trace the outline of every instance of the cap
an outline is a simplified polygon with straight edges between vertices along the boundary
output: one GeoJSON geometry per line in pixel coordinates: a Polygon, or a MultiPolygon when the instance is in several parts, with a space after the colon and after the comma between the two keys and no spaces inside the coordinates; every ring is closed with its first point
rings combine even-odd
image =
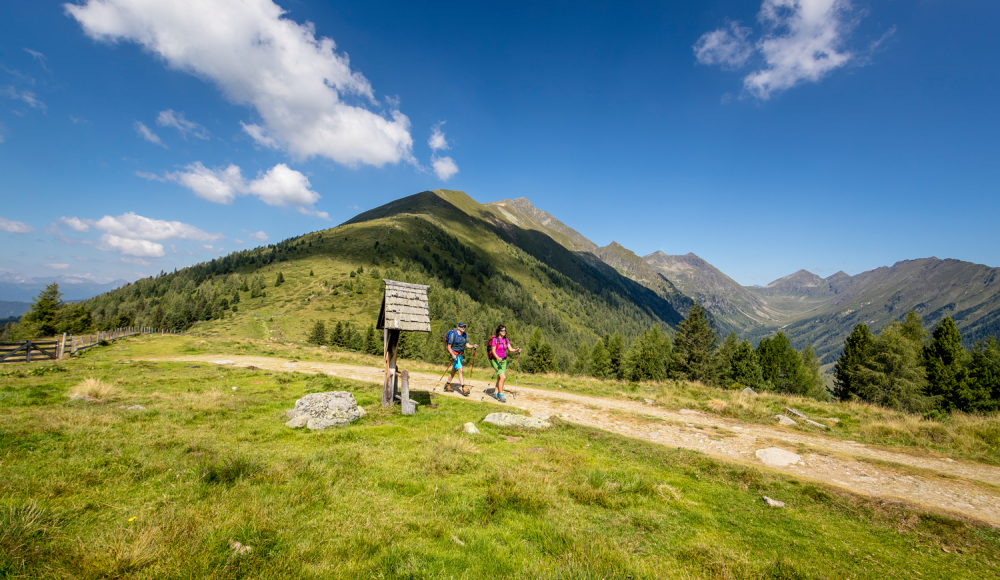
{"type": "Polygon", "coordinates": [[[458,327],[465,328],[467,326],[465,322],[459,322],[458,325],[458,327]]]}

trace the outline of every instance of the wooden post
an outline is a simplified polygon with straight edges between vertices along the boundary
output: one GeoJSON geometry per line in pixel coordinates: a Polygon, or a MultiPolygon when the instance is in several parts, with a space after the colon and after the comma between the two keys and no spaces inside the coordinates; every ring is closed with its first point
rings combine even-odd
{"type": "Polygon", "coordinates": [[[393,404],[395,388],[396,388],[396,363],[400,331],[393,329],[387,329],[385,336],[385,350],[386,370],[385,381],[382,396],[382,406],[386,407],[393,404]]]}
{"type": "Polygon", "coordinates": [[[408,384],[409,378],[408,370],[403,370],[402,373],[401,398],[401,411],[403,415],[414,415],[416,407],[414,403],[410,400],[408,384]]]}

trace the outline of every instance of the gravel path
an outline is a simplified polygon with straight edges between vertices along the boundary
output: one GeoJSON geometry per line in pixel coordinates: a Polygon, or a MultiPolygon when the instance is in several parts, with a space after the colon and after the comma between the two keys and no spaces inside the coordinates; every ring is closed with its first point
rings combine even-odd
{"type": "MultiPolygon", "coordinates": [[[[1000,468],[971,462],[926,456],[872,447],[856,442],[805,433],[782,427],[755,424],[692,410],[675,411],[634,401],[591,396],[519,386],[516,397],[508,394],[508,405],[539,415],[555,416],[564,420],[672,447],[698,450],[711,456],[795,475],[803,479],[819,480],[864,495],[898,499],[1000,525],[1000,468]],[[771,446],[798,453],[801,457],[796,463],[785,466],[764,466],[755,453],[771,446]],[[896,465],[875,464],[871,460],[891,463],[896,465]]],[[[325,374],[378,383],[383,381],[383,369],[331,363],[303,361],[299,362],[267,357],[199,355],[156,360],[210,363],[231,366],[254,366],[262,369],[325,374]]],[[[411,372],[411,388],[434,391],[439,396],[463,397],[442,391],[435,375],[411,372]]],[[[475,380],[476,387],[469,398],[501,405],[483,393],[484,380],[475,380]]]]}

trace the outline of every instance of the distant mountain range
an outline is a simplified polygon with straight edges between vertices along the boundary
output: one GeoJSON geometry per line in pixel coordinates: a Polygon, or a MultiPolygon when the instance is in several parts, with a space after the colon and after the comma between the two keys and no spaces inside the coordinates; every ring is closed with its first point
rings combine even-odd
{"type": "Polygon", "coordinates": [[[0,273],[0,301],[30,302],[50,283],[57,282],[63,295],[63,299],[69,301],[85,300],[122,286],[129,282],[122,280],[117,280],[107,283],[95,283],[74,276],[42,277],[31,278],[17,273],[0,273]]]}
{"type": "Polygon", "coordinates": [[[840,271],[824,279],[803,269],[762,287],[741,285],[695,254],[671,255],[658,251],[641,258],[615,242],[602,248],[546,212],[536,208],[525,197],[486,204],[503,212],[508,219],[516,219],[524,226],[544,232],[567,249],[602,260],[623,275],[659,293],[668,288],[698,302],[714,316],[717,329],[723,334],[733,331],[754,341],[783,330],[798,348],[810,343],[824,363],[833,363],[852,327],[862,322],[877,330],[912,309],[922,316],[928,329],[947,316],[953,317],[968,344],[991,335],[1000,335],[1000,269],[957,260],[932,258],[902,261],[853,276],[840,271]]]}

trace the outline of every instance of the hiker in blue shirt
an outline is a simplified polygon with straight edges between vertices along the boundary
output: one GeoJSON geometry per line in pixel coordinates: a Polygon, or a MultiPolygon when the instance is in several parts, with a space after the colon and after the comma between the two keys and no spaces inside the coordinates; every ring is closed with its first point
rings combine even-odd
{"type": "Polygon", "coordinates": [[[474,349],[478,348],[478,344],[469,345],[466,333],[466,323],[459,322],[458,327],[448,332],[446,340],[446,345],[448,352],[453,359],[451,371],[449,379],[444,388],[445,392],[458,392],[465,396],[469,396],[471,390],[464,385],[463,366],[462,362],[466,348],[470,348],[474,349]],[[457,371],[459,379],[458,389],[452,388],[452,382],[457,371]]]}

